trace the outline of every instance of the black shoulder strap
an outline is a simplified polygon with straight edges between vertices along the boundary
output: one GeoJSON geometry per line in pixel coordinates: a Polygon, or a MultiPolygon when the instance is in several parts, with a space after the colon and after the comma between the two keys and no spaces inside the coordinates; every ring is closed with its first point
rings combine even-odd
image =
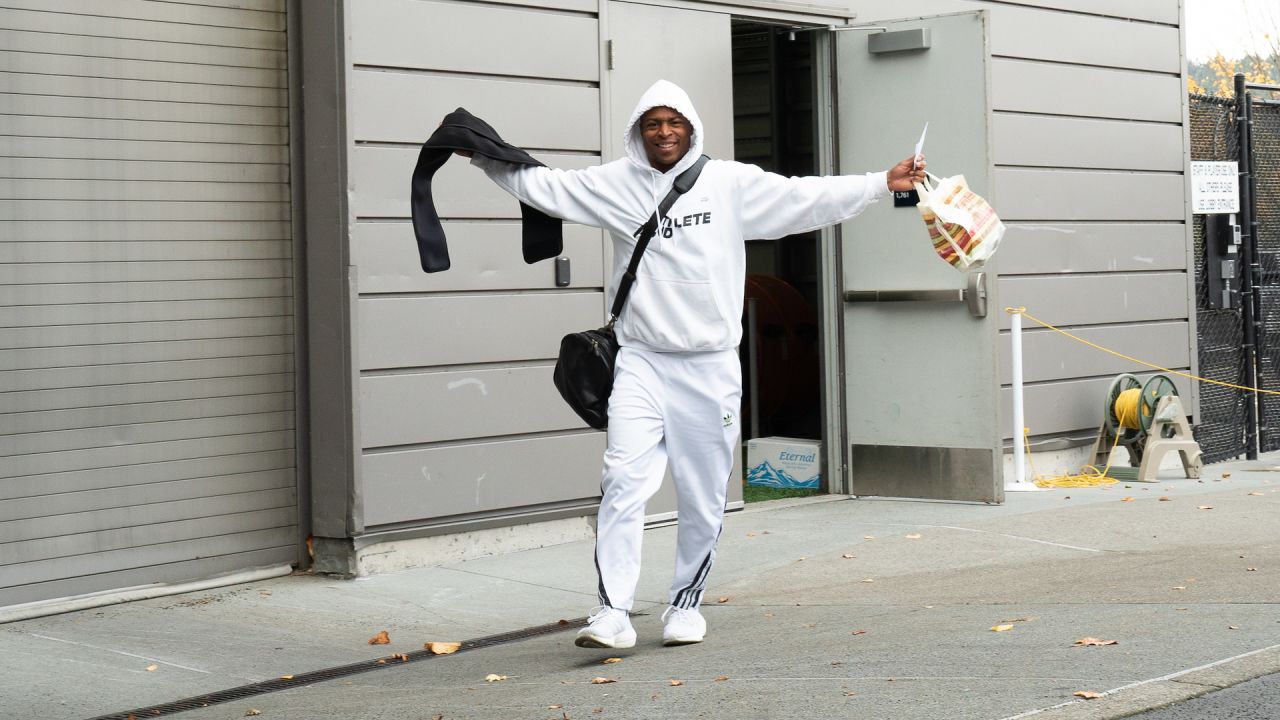
{"type": "Polygon", "coordinates": [[[659,205],[658,211],[637,231],[638,240],[627,268],[622,277],[611,309],[609,326],[619,317],[631,288],[636,278],[636,273],[641,257],[658,228],[660,220],[659,214],[664,217],[679,196],[687,192],[696,182],[703,167],[710,158],[703,154],[694,164],[677,176],[670,191],[659,205]]]}

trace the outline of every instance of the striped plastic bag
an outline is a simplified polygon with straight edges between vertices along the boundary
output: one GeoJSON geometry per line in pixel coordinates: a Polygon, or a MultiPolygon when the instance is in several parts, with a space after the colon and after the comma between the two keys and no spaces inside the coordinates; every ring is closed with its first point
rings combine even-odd
{"type": "Polygon", "coordinates": [[[930,237],[938,256],[960,270],[980,267],[996,250],[1005,232],[1005,227],[989,203],[968,187],[963,175],[941,178],[929,173],[924,182],[914,184],[920,200],[917,206],[929,230],[930,237]]]}

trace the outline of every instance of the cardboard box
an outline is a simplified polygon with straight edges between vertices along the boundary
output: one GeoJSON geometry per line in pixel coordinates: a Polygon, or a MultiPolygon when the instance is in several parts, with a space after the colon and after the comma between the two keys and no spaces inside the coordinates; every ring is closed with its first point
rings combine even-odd
{"type": "Polygon", "coordinates": [[[780,437],[763,437],[749,440],[747,444],[747,485],[791,489],[818,489],[821,485],[821,441],[780,437]]]}

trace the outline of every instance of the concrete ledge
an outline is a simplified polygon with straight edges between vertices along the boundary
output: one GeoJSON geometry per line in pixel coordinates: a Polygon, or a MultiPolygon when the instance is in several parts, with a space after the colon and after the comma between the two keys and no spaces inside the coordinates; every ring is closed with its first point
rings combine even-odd
{"type": "Polygon", "coordinates": [[[593,516],[538,522],[512,526],[491,528],[419,538],[395,540],[372,544],[356,550],[354,575],[370,575],[459,562],[495,555],[533,549],[594,538],[593,516]]]}

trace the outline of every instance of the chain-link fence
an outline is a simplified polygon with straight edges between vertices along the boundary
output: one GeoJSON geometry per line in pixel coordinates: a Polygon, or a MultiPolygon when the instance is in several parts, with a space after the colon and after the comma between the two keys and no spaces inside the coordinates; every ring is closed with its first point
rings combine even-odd
{"type": "MultiPolygon", "coordinates": [[[[1207,271],[1211,253],[1206,252],[1206,215],[1193,215],[1193,225],[1196,265],[1197,324],[1199,370],[1201,376],[1239,385],[1247,384],[1242,315],[1239,307],[1217,309],[1210,307],[1207,271]]],[[[1247,391],[1201,382],[1199,421],[1194,432],[1206,462],[1214,462],[1239,456],[1245,452],[1245,404],[1251,400],[1247,391]]],[[[1234,100],[1194,95],[1190,99],[1191,158],[1198,161],[1227,161],[1237,159],[1239,146],[1234,100]]]]}
{"type": "MultiPolygon", "coordinates": [[[[1258,331],[1258,382],[1260,387],[1271,390],[1280,390],[1280,104],[1263,100],[1255,100],[1252,107],[1251,144],[1255,199],[1254,205],[1257,234],[1256,255],[1261,271],[1257,281],[1261,326],[1258,331]]],[[[1260,395],[1260,444],[1262,452],[1280,449],[1280,396],[1260,395]]]]}
{"type": "MultiPolygon", "coordinates": [[[[1260,272],[1253,278],[1259,321],[1256,327],[1257,383],[1260,388],[1280,390],[1280,103],[1255,99],[1252,105],[1251,143],[1257,242],[1253,253],[1260,272]]],[[[1194,215],[1193,224],[1195,246],[1199,367],[1201,376],[1241,385],[1249,385],[1242,308],[1210,308],[1207,272],[1216,254],[1206,247],[1206,215],[1194,215]]],[[[1239,456],[1248,451],[1247,404],[1254,401],[1251,392],[1201,382],[1200,417],[1195,433],[1207,463],[1239,456]]],[[[1194,95],[1190,96],[1191,150],[1193,160],[1235,161],[1240,158],[1235,99],[1194,95]]],[[[1259,394],[1259,446],[1264,451],[1280,449],[1280,397],[1259,394]]],[[[1238,262],[1237,284],[1249,269],[1238,262]]]]}

